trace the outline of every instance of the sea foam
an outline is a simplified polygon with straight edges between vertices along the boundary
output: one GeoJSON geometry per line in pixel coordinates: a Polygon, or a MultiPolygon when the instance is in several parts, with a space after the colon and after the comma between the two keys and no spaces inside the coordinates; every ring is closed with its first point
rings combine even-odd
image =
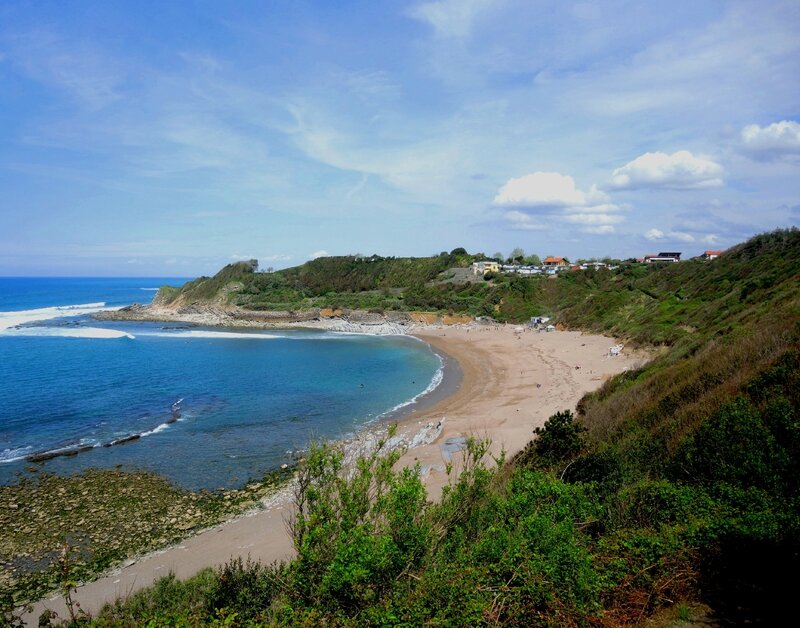
{"type": "Polygon", "coordinates": [[[234,339],[250,339],[271,340],[285,337],[285,336],[274,334],[254,333],[232,332],[226,332],[202,330],[193,330],[183,331],[142,333],[141,336],[148,336],[172,338],[191,338],[234,339]]]}
{"type": "Polygon", "coordinates": [[[89,338],[110,339],[123,338],[134,339],[135,336],[126,332],[112,329],[77,326],[75,327],[23,327],[11,329],[5,331],[6,335],[21,336],[44,337],[60,337],[89,338]]]}
{"type": "Polygon", "coordinates": [[[32,451],[32,446],[24,446],[26,447],[10,448],[0,451],[0,463],[7,463],[25,459],[32,451]]]}
{"type": "Polygon", "coordinates": [[[50,307],[16,311],[0,311],[0,332],[21,325],[34,322],[69,317],[75,317],[83,315],[95,313],[107,309],[119,309],[117,308],[106,308],[106,302],[94,302],[85,304],[56,306],[50,307]]]}
{"type": "Polygon", "coordinates": [[[436,354],[439,361],[439,367],[435,373],[426,389],[410,399],[399,404],[379,416],[384,417],[393,413],[403,408],[416,403],[421,398],[431,393],[442,383],[444,374],[444,360],[437,354],[436,354]]]}

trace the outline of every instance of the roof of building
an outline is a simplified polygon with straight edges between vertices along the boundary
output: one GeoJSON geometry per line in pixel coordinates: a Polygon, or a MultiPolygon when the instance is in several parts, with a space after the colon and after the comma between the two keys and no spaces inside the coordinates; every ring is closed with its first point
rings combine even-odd
{"type": "Polygon", "coordinates": [[[707,250],[703,253],[706,255],[719,255],[723,252],[720,250],[707,250]]]}
{"type": "Polygon", "coordinates": [[[543,263],[557,262],[561,262],[565,259],[562,257],[548,257],[543,260],[543,263]]]}

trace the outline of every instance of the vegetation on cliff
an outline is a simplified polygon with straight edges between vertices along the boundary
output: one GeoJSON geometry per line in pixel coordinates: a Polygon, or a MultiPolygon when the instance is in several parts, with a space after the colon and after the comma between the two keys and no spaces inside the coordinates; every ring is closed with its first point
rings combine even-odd
{"type": "Polygon", "coordinates": [[[313,308],[375,308],[491,316],[502,322],[525,322],[532,316],[547,314],[569,327],[612,334],[645,344],[676,344],[680,339],[730,333],[767,313],[763,310],[783,305],[795,295],[787,279],[800,279],[800,233],[796,228],[758,236],[725,252],[714,261],[693,260],[666,265],[623,263],[614,271],[603,268],[561,273],[556,277],[499,275],[488,281],[449,281],[453,269],[468,267],[474,258],[461,249],[428,258],[326,257],[275,273],[256,273],[254,261],[228,265],[212,278],[199,278],[178,289],[162,289],[157,302],[187,305],[198,301],[229,304],[252,310],[299,310],[313,308]]]}
{"type": "Polygon", "coordinates": [[[440,503],[429,503],[416,472],[393,469],[394,455],[376,452],[346,471],[336,447],[315,446],[301,470],[297,500],[301,512],[291,528],[298,556],[292,563],[268,566],[236,561],[182,584],[170,578],[126,601],[108,607],[93,621],[98,625],[191,625],[209,623],[232,625],[635,625],[666,606],[685,619],[700,604],[715,621],[777,623],[795,605],[790,590],[800,559],[800,231],[788,230],[755,237],[710,263],[690,262],[656,268],[630,266],[615,273],[587,271],[550,279],[507,279],[485,288],[504,291],[500,311],[520,317],[541,306],[571,326],[618,333],[645,342],[669,346],[647,366],[617,376],[569,410],[554,415],[531,443],[511,461],[486,459],[484,443],[471,441],[463,468],[456,472],[440,503]]]}

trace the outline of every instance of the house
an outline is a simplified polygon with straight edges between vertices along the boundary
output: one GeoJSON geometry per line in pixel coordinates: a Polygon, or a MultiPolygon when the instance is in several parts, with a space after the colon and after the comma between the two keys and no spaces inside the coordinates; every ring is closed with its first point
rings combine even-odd
{"type": "Polygon", "coordinates": [[[680,260],[681,252],[661,252],[656,256],[651,256],[649,255],[645,256],[645,263],[663,262],[679,262],[680,260]]]}
{"type": "Polygon", "coordinates": [[[707,260],[711,260],[715,259],[721,255],[722,251],[720,250],[706,250],[701,256],[702,259],[707,260]]]}
{"type": "Polygon", "coordinates": [[[490,272],[496,273],[500,271],[500,266],[498,262],[489,260],[485,260],[487,261],[475,262],[472,265],[472,270],[473,274],[479,275],[483,276],[490,272]]]}
{"type": "Polygon", "coordinates": [[[565,258],[561,257],[547,257],[542,261],[543,266],[549,268],[564,268],[569,266],[568,262],[565,258]]]}

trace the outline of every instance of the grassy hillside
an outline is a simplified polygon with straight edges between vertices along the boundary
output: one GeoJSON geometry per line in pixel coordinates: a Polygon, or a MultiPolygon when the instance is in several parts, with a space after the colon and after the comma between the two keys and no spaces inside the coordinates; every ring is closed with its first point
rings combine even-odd
{"type": "Polygon", "coordinates": [[[179,290],[162,289],[158,297],[159,303],[167,304],[179,301],[184,304],[201,301],[235,305],[249,309],[274,310],[320,307],[373,307],[398,308],[402,306],[402,300],[396,296],[409,287],[423,285],[434,280],[449,268],[469,266],[472,256],[456,252],[427,258],[410,258],[347,256],[318,258],[299,266],[271,273],[254,272],[257,266],[249,261],[228,265],[212,278],[203,277],[188,283],[179,290]]]}
{"type": "Polygon", "coordinates": [[[267,566],[234,562],[217,571],[206,570],[185,584],[170,579],[104,610],[95,624],[193,625],[207,623],[287,625],[637,625],[658,612],[683,621],[701,612],[703,621],[776,625],[795,613],[792,575],[800,566],[800,235],[794,229],[758,236],[709,263],[689,262],[667,267],[630,267],[617,274],[586,272],[551,280],[504,280],[483,290],[503,290],[500,311],[519,313],[541,307],[571,325],[669,345],[654,362],[611,379],[571,411],[555,414],[513,461],[486,462],[483,443],[471,442],[468,461],[438,504],[427,503],[422,484],[414,472],[393,470],[394,454],[376,453],[362,461],[354,474],[343,475],[341,452],[332,447],[315,447],[301,472],[300,514],[291,528],[299,558],[288,564],[267,566]]]}
{"type": "Polygon", "coordinates": [[[548,314],[569,327],[617,335],[639,343],[672,345],[681,340],[705,340],[709,335],[733,333],[768,314],[768,309],[797,307],[795,285],[800,279],[800,231],[793,229],[762,235],[731,249],[712,262],[697,260],[665,265],[623,264],[616,272],[604,269],[562,273],[558,278],[499,276],[485,282],[456,284],[436,280],[447,276],[447,269],[469,266],[473,257],[465,254],[444,254],[430,258],[326,257],[275,273],[256,273],[251,263],[230,264],[212,278],[198,278],[178,290],[161,290],[159,302],[187,304],[196,301],[231,304],[251,309],[293,310],[316,307],[379,308],[399,310],[433,310],[458,314],[489,315],[501,321],[524,322],[532,316],[548,314]]]}

